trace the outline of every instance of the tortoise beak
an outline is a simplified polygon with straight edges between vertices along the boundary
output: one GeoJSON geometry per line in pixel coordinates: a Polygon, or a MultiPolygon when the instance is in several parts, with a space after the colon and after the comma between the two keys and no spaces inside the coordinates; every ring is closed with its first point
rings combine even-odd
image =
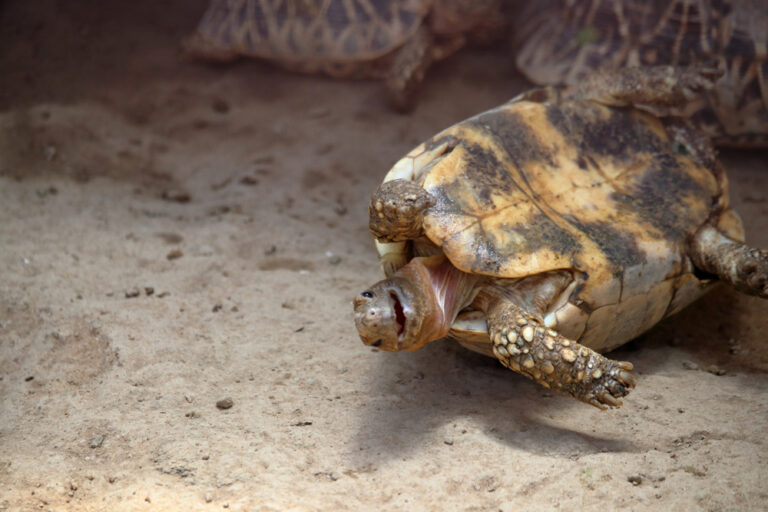
{"type": "Polygon", "coordinates": [[[377,283],[354,299],[355,323],[361,338],[366,345],[373,346],[385,351],[416,350],[422,347],[429,339],[423,339],[423,301],[418,286],[402,276],[394,276],[377,283]]]}
{"type": "Polygon", "coordinates": [[[406,319],[401,300],[396,291],[377,285],[357,296],[354,300],[355,322],[358,332],[364,344],[388,351],[398,351],[403,348],[402,337],[405,332],[406,319]]]}

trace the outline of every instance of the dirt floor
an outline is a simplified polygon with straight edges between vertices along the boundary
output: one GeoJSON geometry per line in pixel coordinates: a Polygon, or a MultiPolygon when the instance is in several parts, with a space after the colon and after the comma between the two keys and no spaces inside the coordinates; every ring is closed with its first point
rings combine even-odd
{"type": "MultiPolygon", "coordinates": [[[[0,11],[0,510],[635,510],[765,511],[768,468],[768,303],[720,289],[613,355],[635,363],[639,385],[620,409],[605,412],[550,393],[488,359],[448,342],[436,343],[417,353],[388,354],[361,345],[352,321],[352,296],[381,277],[367,225],[367,200],[391,164],[421,140],[456,121],[504,101],[526,86],[502,53],[469,50],[432,70],[417,110],[407,117],[389,112],[377,82],[352,83],[289,74],[254,61],[212,68],[183,60],[177,43],[193,28],[205,1],[84,2],[5,0],[0,11]],[[216,406],[231,398],[230,409],[216,406]]],[[[732,178],[732,195],[754,245],[768,246],[768,154],[727,152],[723,157],[732,178]]]]}

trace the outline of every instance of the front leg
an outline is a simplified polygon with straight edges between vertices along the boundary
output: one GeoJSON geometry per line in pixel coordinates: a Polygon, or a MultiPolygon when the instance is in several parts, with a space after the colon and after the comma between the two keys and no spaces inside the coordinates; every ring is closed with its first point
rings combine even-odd
{"type": "Polygon", "coordinates": [[[539,319],[508,301],[499,300],[489,305],[487,316],[488,329],[493,343],[493,353],[505,366],[532,379],[542,385],[573,397],[602,409],[622,405],[621,397],[626,396],[637,382],[629,372],[633,367],[631,363],[611,360],[586,347],[566,338],[553,330],[546,328],[539,319]]]}
{"type": "Polygon", "coordinates": [[[376,239],[381,242],[397,242],[416,239],[423,235],[423,215],[425,210],[434,205],[435,201],[433,197],[415,182],[403,179],[397,179],[382,183],[373,195],[369,208],[369,229],[376,239]]]}
{"type": "Polygon", "coordinates": [[[597,71],[588,75],[577,85],[567,90],[566,95],[573,98],[592,100],[612,106],[640,105],[657,106],[681,106],[695,98],[699,91],[712,88],[715,81],[724,73],[714,68],[696,67],[648,66],[597,71]]]}

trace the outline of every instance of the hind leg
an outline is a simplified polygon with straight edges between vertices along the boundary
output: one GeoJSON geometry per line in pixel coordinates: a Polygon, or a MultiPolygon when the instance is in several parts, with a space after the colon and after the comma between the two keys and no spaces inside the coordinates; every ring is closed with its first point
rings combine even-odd
{"type": "Polygon", "coordinates": [[[407,112],[413,109],[418,91],[424,79],[427,69],[435,62],[441,60],[459,49],[464,43],[463,37],[456,37],[443,42],[437,42],[425,27],[421,27],[401,48],[397,50],[393,57],[385,83],[391,105],[400,112],[407,112]]]}
{"type": "Polygon", "coordinates": [[[689,254],[697,267],[718,277],[739,291],[764,298],[768,298],[768,251],[755,248],[729,238],[716,228],[707,224],[696,233],[689,244],[689,254]]]}

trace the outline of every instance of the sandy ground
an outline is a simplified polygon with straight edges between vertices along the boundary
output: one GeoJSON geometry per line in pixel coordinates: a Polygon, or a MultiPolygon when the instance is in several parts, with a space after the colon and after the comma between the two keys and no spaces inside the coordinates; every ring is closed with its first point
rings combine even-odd
{"type": "MultiPolygon", "coordinates": [[[[490,360],[445,341],[413,354],[385,354],[361,345],[352,323],[351,298],[380,275],[367,226],[367,199],[390,165],[413,145],[451,123],[499,103],[525,87],[504,55],[469,50],[431,72],[417,112],[404,117],[388,111],[378,83],[350,83],[293,75],[253,61],[219,69],[183,61],[176,45],[202,12],[204,1],[72,2],[7,0],[0,7],[0,480],[0,510],[675,510],[742,511],[768,508],[768,345],[768,303],[720,289],[614,355],[635,362],[639,384],[621,409],[604,412],[548,392],[490,360]],[[228,397],[233,407],[220,410],[215,403],[228,397]]],[[[723,156],[733,180],[732,193],[753,244],[768,247],[768,158],[765,153],[730,153],[723,156]]]]}

